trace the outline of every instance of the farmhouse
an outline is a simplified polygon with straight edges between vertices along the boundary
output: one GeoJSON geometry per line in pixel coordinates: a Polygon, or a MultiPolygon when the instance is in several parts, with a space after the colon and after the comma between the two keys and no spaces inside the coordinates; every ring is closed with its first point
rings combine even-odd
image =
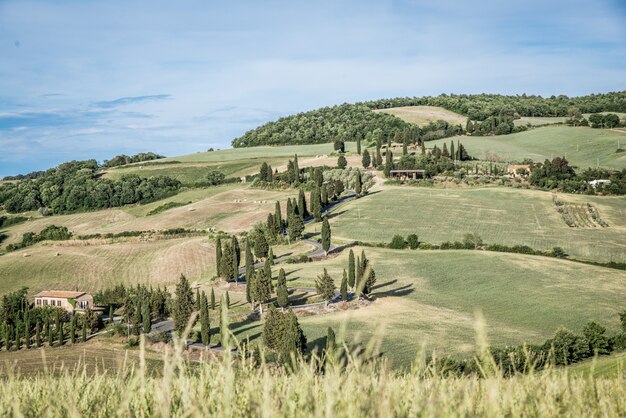
{"type": "Polygon", "coordinates": [[[425,170],[390,170],[390,174],[392,179],[396,180],[405,181],[411,179],[424,178],[425,170]]]}
{"type": "Polygon", "coordinates": [[[611,181],[607,179],[595,179],[597,180],[592,180],[588,182],[593,188],[595,188],[599,185],[610,185],[611,183],[611,181]]]}
{"type": "Polygon", "coordinates": [[[523,174],[526,175],[530,173],[530,165],[509,165],[507,168],[507,173],[514,176],[519,175],[521,175],[521,173],[525,173],[523,174]]]}
{"type": "Polygon", "coordinates": [[[43,291],[35,295],[35,306],[38,307],[50,306],[63,308],[70,313],[81,312],[94,308],[93,296],[85,292],[75,291],[52,291],[43,291]]]}

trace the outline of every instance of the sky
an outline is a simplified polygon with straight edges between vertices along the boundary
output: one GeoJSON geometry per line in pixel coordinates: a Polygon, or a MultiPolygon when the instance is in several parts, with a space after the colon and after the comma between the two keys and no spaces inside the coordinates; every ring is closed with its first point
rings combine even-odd
{"type": "Polygon", "coordinates": [[[181,1],[0,0],[0,176],[49,168],[67,160],[94,158],[101,161],[116,155],[150,151],[172,156],[230,146],[232,139],[261,124],[286,115],[341,103],[400,96],[438,95],[442,93],[563,94],[570,96],[626,90],[626,0],[458,1],[447,0],[359,1],[181,1]]]}

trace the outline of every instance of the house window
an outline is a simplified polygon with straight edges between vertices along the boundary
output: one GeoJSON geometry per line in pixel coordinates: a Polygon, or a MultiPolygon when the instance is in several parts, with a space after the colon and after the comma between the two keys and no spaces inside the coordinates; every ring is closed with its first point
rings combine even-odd
{"type": "Polygon", "coordinates": [[[48,304],[48,300],[46,299],[45,298],[43,302],[46,307],[48,304]]]}
{"type": "Polygon", "coordinates": [[[37,299],[36,304],[37,302],[37,306],[41,306],[42,302],[41,304],[41,299],[37,299]]]}

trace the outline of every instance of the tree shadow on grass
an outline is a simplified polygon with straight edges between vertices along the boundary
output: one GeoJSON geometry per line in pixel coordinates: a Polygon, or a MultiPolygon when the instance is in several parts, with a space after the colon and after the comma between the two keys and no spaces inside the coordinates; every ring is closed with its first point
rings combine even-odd
{"type": "Polygon", "coordinates": [[[380,297],[396,297],[407,296],[415,291],[413,284],[408,284],[403,286],[393,288],[385,291],[379,292],[375,292],[373,296],[380,297]]]}

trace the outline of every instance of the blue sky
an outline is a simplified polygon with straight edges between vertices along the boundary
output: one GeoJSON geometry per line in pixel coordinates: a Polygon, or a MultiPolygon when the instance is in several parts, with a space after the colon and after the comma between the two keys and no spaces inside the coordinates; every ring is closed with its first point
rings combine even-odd
{"type": "Polygon", "coordinates": [[[87,158],[106,159],[117,154],[147,151],[176,155],[229,146],[231,139],[262,123],[284,115],[333,104],[386,97],[453,93],[558,94],[577,95],[626,89],[626,2],[618,0],[571,1],[364,1],[127,1],[21,1],[0,0],[0,176],[47,168],[66,160],[87,158]]]}

